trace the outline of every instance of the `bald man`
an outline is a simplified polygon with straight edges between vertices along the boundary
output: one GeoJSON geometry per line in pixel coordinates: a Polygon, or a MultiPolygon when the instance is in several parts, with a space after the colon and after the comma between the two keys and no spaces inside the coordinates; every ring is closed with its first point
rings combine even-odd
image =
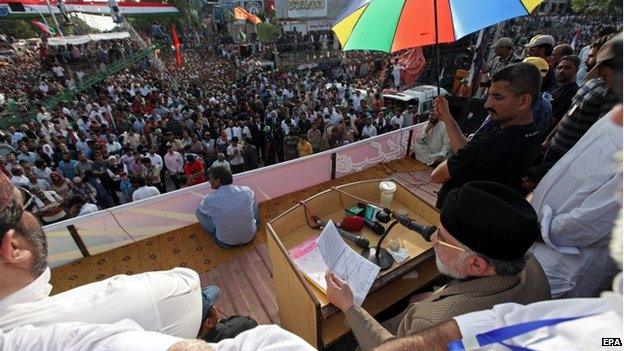
{"type": "Polygon", "coordinates": [[[554,47],[552,54],[551,67],[549,67],[553,70],[555,70],[561,61],[563,57],[574,54],[574,50],[570,44],[561,44],[554,47]]]}

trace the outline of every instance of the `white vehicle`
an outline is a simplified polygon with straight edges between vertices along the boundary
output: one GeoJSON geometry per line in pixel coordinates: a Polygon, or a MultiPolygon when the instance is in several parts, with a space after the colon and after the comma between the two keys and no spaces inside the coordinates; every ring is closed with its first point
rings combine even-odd
{"type": "MultiPolygon", "coordinates": [[[[420,115],[426,114],[433,109],[433,100],[438,94],[438,87],[431,85],[421,85],[402,91],[404,92],[389,94],[383,94],[384,101],[388,107],[400,107],[404,109],[410,106],[417,106],[417,110],[416,113],[420,115]]],[[[440,95],[447,95],[448,91],[440,87],[440,95]]]]}
{"type": "MultiPolygon", "coordinates": [[[[366,90],[362,89],[357,89],[350,86],[349,88],[351,93],[349,94],[354,95],[356,91],[360,91],[360,96],[362,99],[366,98],[367,94],[368,94],[366,90]]],[[[328,90],[333,88],[338,90],[342,88],[344,84],[335,82],[333,83],[327,83],[324,87],[328,90]]]]}

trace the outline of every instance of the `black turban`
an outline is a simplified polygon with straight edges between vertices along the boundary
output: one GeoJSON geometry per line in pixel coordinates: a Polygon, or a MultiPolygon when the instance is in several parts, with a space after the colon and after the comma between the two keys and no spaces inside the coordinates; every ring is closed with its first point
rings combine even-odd
{"type": "Polygon", "coordinates": [[[540,229],[536,212],[526,199],[513,189],[498,183],[483,181],[473,181],[449,192],[441,213],[441,223],[448,232],[460,242],[472,250],[476,252],[495,259],[506,260],[521,259],[540,234],[540,229]]]}

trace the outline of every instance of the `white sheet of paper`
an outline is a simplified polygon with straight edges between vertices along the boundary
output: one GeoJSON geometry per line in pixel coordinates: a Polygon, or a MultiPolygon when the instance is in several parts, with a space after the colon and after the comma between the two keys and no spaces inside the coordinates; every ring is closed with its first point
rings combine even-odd
{"type": "Polygon", "coordinates": [[[380,267],[369,261],[356,252],[347,245],[341,237],[331,219],[325,227],[317,241],[319,251],[328,269],[339,277],[347,282],[353,293],[354,301],[359,307],[363,302],[380,271],[380,267]]]}
{"type": "Polygon", "coordinates": [[[294,260],[295,264],[308,275],[309,280],[310,279],[325,291],[326,291],[327,287],[325,276],[326,272],[328,269],[327,265],[326,265],[320,252],[317,247],[317,249],[311,251],[305,255],[299,258],[294,260]]]}

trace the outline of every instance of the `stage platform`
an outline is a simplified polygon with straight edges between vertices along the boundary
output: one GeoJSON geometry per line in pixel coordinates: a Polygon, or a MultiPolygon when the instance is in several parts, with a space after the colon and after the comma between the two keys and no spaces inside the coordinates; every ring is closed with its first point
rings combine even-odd
{"type": "Polygon", "coordinates": [[[216,306],[227,315],[248,315],[254,318],[261,324],[279,324],[279,318],[266,242],[265,223],[301,201],[333,186],[369,179],[375,179],[392,177],[429,203],[435,203],[435,192],[439,189],[438,185],[429,183],[430,168],[410,158],[402,159],[376,165],[364,170],[260,203],[261,224],[259,232],[251,243],[243,247],[227,250],[218,247],[199,225],[195,224],[76,261],[52,270],[53,294],[65,291],[74,287],[101,280],[119,274],[134,274],[149,271],[170,269],[177,266],[188,267],[200,273],[202,285],[217,284],[222,291],[222,297],[216,306]]]}

